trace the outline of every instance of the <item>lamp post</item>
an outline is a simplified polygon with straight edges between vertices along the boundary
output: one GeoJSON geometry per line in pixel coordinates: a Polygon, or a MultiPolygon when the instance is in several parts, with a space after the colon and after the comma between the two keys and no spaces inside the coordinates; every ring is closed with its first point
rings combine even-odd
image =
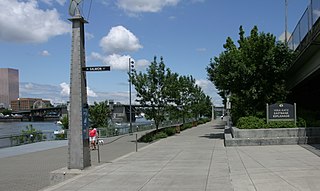
{"type": "Polygon", "coordinates": [[[286,46],[288,41],[287,30],[287,8],[288,4],[287,0],[285,0],[285,44],[286,46]]]}
{"type": "Polygon", "coordinates": [[[129,67],[128,65],[129,69],[129,118],[130,130],[130,134],[134,133],[133,132],[132,125],[132,107],[131,98],[131,94],[132,78],[131,80],[132,73],[134,70],[134,61],[129,58],[129,67]]]}

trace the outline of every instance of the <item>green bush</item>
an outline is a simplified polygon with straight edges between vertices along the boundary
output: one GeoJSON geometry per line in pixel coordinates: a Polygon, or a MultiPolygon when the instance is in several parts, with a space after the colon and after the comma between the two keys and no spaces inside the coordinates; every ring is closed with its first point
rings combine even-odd
{"type": "Polygon", "coordinates": [[[164,131],[163,133],[162,131],[157,133],[153,136],[153,140],[156,140],[168,137],[168,136],[164,131]]]}
{"type": "Polygon", "coordinates": [[[181,131],[185,130],[189,128],[192,128],[193,126],[193,124],[191,123],[186,123],[182,125],[180,129],[181,131]]]}
{"type": "Polygon", "coordinates": [[[264,120],[253,116],[248,116],[250,117],[243,117],[239,118],[239,120],[237,122],[237,128],[242,129],[255,129],[264,128],[265,126],[265,122],[264,120]]]}
{"type": "Polygon", "coordinates": [[[166,136],[171,136],[175,134],[176,132],[176,128],[174,127],[169,127],[165,129],[164,128],[164,132],[168,135],[166,136]]]}
{"type": "Polygon", "coordinates": [[[307,125],[306,120],[305,120],[302,118],[298,118],[297,123],[297,125],[295,126],[300,127],[306,127],[307,125]]]}
{"type": "Polygon", "coordinates": [[[263,119],[257,117],[251,116],[247,117],[240,117],[237,123],[237,128],[242,129],[250,129],[269,128],[289,128],[302,127],[306,127],[306,122],[304,119],[300,118],[298,119],[297,124],[297,125],[292,121],[271,121],[268,123],[263,119]]]}
{"type": "Polygon", "coordinates": [[[211,120],[208,118],[203,118],[199,119],[197,123],[199,124],[203,124],[208,122],[211,120]]]}
{"type": "Polygon", "coordinates": [[[154,132],[149,132],[151,133],[148,133],[142,136],[138,141],[139,142],[141,142],[148,143],[153,141],[154,132]]]}
{"type": "Polygon", "coordinates": [[[267,125],[266,123],[266,128],[295,128],[296,126],[294,122],[292,121],[273,121],[269,122],[267,125]]]}

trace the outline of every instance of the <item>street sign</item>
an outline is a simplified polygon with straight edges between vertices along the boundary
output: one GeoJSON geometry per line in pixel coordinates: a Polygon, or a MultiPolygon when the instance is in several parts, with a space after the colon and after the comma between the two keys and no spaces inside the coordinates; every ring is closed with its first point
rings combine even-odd
{"type": "Polygon", "coordinates": [[[96,66],[92,67],[83,67],[82,70],[85,71],[110,71],[110,66],[96,66]]]}

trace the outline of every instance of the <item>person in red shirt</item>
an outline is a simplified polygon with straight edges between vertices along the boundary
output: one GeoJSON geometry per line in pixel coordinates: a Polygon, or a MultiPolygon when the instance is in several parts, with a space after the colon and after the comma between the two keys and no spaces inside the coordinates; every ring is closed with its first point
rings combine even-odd
{"type": "Polygon", "coordinates": [[[96,149],[97,135],[97,129],[95,128],[90,127],[89,133],[89,137],[90,145],[91,149],[95,150],[96,149]]]}

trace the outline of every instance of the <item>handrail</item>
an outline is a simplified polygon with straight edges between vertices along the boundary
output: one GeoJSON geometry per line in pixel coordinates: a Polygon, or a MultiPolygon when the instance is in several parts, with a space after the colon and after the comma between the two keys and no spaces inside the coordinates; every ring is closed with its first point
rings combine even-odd
{"type": "MultiPolygon", "coordinates": [[[[299,20],[296,26],[287,43],[289,48],[295,51],[299,49],[300,50],[304,48],[303,45],[306,45],[310,42],[304,43],[302,43],[304,40],[308,35],[308,34],[312,32],[314,24],[316,23],[320,16],[320,1],[318,0],[311,0],[310,4],[308,6],[299,20]]],[[[311,38],[308,39],[311,40],[311,38]]]]}

